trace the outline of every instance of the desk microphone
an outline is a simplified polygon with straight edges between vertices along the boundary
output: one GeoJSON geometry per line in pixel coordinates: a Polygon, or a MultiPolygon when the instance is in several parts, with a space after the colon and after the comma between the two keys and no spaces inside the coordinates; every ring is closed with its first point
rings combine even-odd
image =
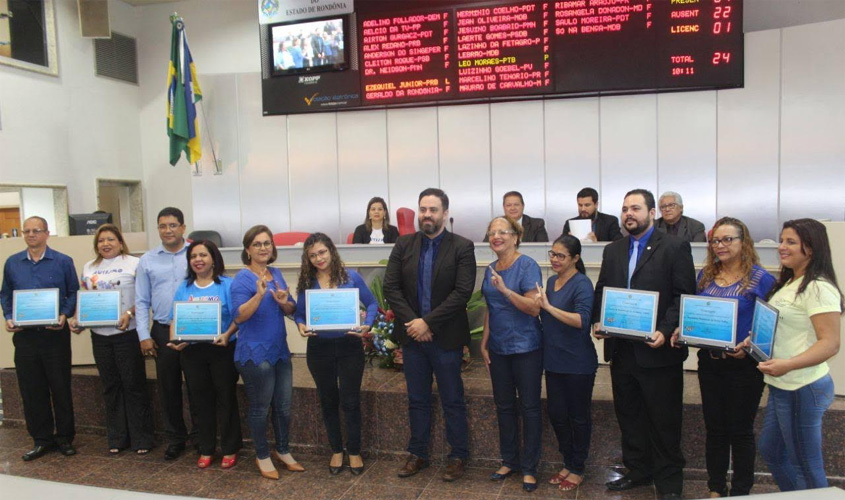
{"type": "Polygon", "coordinates": [[[450,226],[450,232],[454,232],[453,229],[454,218],[452,217],[449,218],[450,226]]]}

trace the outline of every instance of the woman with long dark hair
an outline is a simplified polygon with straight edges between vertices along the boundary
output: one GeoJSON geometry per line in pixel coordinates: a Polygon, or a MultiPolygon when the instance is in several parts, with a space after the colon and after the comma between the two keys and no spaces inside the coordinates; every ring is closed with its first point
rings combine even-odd
{"type": "Polygon", "coordinates": [[[399,232],[397,227],[390,225],[390,217],[386,202],[382,197],[373,197],[368,203],[364,223],[356,227],[353,236],[353,244],[374,244],[395,243],[399,236],[399,232]]]}
{"type": "Polygon", "coordinates": [[[594,293],[592,283],[586,275],[581,256],[581,242],[575,236],[567,235],[555,240],[549,253],[550,264],[554,273],[547,281],[545,292],[536,295],[535,300],[540,307],[543,326],[543,353],[549,418],[557,438],[564,467],[550,478],[549,484],[558,484],[561,491],[575,490],[584,481],[585,465],[589,452],[592,425],[591,420],[592,395],[598,363],[597,355],[591,336],[591,319],[594,293]]]}
{"type": "Polygon", "coordinates": [[[339,409],[343,408],[345,418],[347,438],[345,447],[349,455],[349,468],[353,475],[360,475],[363,471],[363,461],[361,457],[361,425],[360,390],[365,361],[361,337],[370,329],[378,310],[377,302],[361,276],[355,271],[346,269],[332,240],[324,233],[314,233],[307,238],[303,246],[302,261],[297,288],[298,297],[295,318],[300,334],[307,339],[307,364],[315,382],[324,421],[333,455],[329,464],[330,473],[336,475],[342,471],[344,444],[342,436],[339,409]],[[366,308],[366,314],[360,330],[348,331],[323,331],[315,332],[306,330],[306,289],[343,289],[358,288],[360,301],[366,308]]]}
{"type": "Polygon", "coordinates": [[[764,422],[759,439],[759,450],[780,489],[784,491],[819,488],[828,486],[822,455],[822,417],[834,398],[834,388],[827,361],[839,351],[841,316],[845,305],[834,271],[830,246],[825,226],[814,219],[797,219],[784,222],[778,249],[781,263],[780,276],[770,295],[769,303],[779,310],[779,319],[773,345],[773,358],[757,365],[770,389],[764,422]]]}
{"type": "MultiPolygon", "coordinates": [[[[706,463],[708,474],[708,486],[711,498],[719,497],[748,495],[753,487],[756,452],[754,433],[754,424],[764,386],[762,373],[757,368],[757,362],[739,347],[733,352],[698,349],[698,374],[706,433],[706,463]],[[726,475],[733,458],[733,473],[729,492],[726,475]]],[[[756,298],[766,299],[776,279],[761,267],[751,234],[743,221],[730,217],[723,217],[717,221],[711,231],[705,264],[697,279],[697,295],[735,299],[738,303],[736,326],[737,343],[741,344],[750,332],[756,298]]],[[[680,332],[677,328],[670,339],[674,346],[680,332]]]]}
{"type": "Polygon", "coordinates": [[[174,301],[191,301],[218,302],[221,306],[221,334],[211,343],[175,343],[175,326],[171,320],[171,342],[167,345],[181,352],[181,362],[188,388],[189,402],[197,418],[199,456],[197,465],[200,469],[209,467],[216,449],[217,436],[219,427],[222,458],[221,467],[227,469],[236,465],[238,453],[242,446],[241,427],[236,392],[236,386],[239,376],[234,364],[235,340],[231,338],[238,329],[233,320],[233,308],[230,291],[232,278],[224,275],[225,267],[222,255],[214,243],[207,240],[192,242],[186,250],[186,256],[188,263],[186,280],[181,283],[174,296],[174,301]]]}

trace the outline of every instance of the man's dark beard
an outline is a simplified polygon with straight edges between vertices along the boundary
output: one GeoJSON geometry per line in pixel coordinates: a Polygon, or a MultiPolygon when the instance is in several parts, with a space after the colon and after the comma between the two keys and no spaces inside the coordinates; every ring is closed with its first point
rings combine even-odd
{"type": "Polygon", "coordinates": [[[427,219],[420,222],[420,227],[421,231],[428,235],[434,234],[438,232],[443,225],[437,225],[433,220],[427,219]],[[432,224],[431,229],[427,229],[425,225],[424,226],[425,222],[431,222],[432,224]]]}
{"type": "Polygon", "coordinates": [[[643,233],[648,229],[649,225],[648,219],[644,225],[641,225],[637,220],[637,227],[632,230],[628,229],[626,225],[625,229],[629,232],[628,233],[633,236],[637,236],[643,233]]]}

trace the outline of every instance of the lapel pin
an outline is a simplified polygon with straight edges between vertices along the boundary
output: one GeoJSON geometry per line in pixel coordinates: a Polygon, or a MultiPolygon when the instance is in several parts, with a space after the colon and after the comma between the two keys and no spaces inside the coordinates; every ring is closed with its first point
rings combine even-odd
{"type": "Polygon", "coordinates": [[[649,246],[645,249],[650,250],[651,250],[651,246],[649,246]]]}

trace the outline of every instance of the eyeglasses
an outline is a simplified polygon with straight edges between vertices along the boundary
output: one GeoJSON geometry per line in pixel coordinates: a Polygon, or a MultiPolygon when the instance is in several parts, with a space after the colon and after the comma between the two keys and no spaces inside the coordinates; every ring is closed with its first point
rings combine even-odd
{"type": "Polygon", "coordinates": [[[177,223],[173,223],[165,224],[164,223],[158,225],[158,229],[161,231],[168,230],[166,229],[174,230],[180,227],[182,225],[177,223]]]}
{"type": "Polygon", "coordinates": [[[490,231],[486,233],[487,237],[490,238],[497,236],[503,236],[516,234],[516,232],[511,230],[497,230],[493,231],[490,231]]]}
{"type": "Polygon", "coordinates": [[[329,252],[329,250],[325,248],[323,249],[313,253],[309,253],[308,255],[309,259],[313,259],[327,255],[329,252]]]}
{"type": "Polygon", "coordinates": [[[569,257],[570,256],[563,253],[557,253],[553,251],[549,250],[548,253],[549,259],[565,260],[565,259],[569,257]]]}
{"type": "Polygon", "coordinates": [[[43,230],[45,229],[36,228],[34,229],[23,230],[22,233],[25,235],[38,235],[47,231],[43,230]]]}
{"type": "Polygon", "coordinates": [[[661,211],[670,210],[672,210],[678,207],[678,203],[667,203],[669,204],[660,205],[659,207],[661,211]]]}
{"type": "Polygon", "coordinates": [[[741,240],[741,237],[737,236],[735,237],[731,236],[727,236],[720,239],[714,238],[710,240],[710,245],[713,247],[718,247],[721,243],[726,247],[730,245],[734,240],[741,240]]]}
{"type": "Polygon", "coordinates": [[[270,248],[274,246],[273,242],[268,240],[269,241],[260,242],[258,241],[254,242],[250,245],[252,248],[257,250],[262,248],[270,248]]]}

